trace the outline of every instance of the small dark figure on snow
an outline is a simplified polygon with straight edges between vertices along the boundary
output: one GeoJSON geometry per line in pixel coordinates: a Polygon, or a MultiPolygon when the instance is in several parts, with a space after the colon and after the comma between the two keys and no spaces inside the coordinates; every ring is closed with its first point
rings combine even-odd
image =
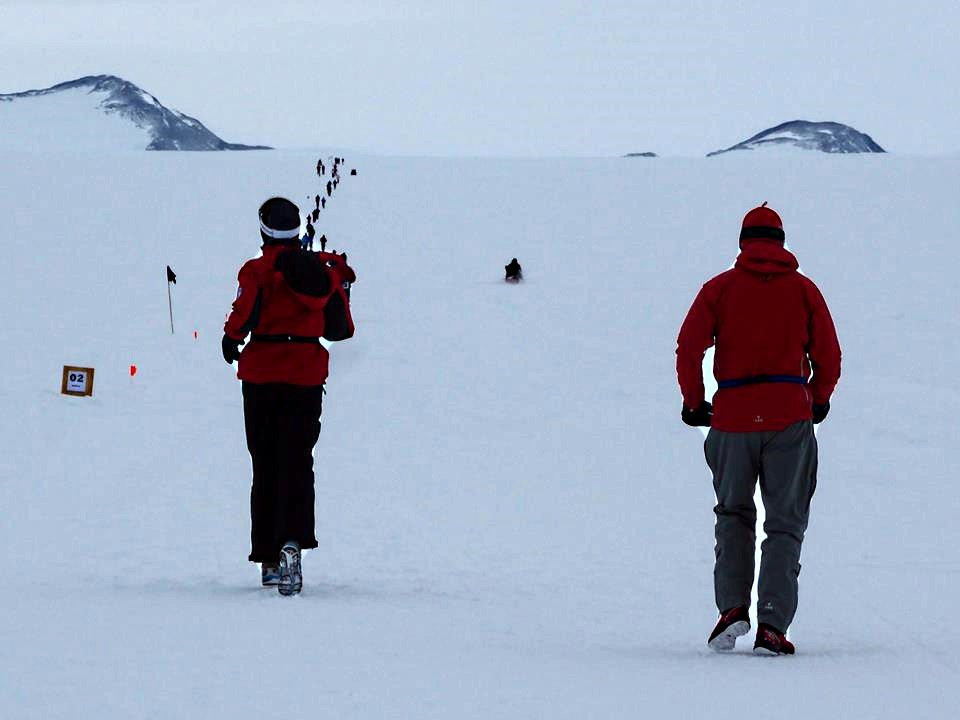
{"type": "Polygon", "coordinates": [[[327,181],[326,185],[326,189],[327,197],[330,197],[332,193],[333,188],[333,184],[331,181],[327,181]]]}
{"type": "Polygon", "coordinates": [[[325,252],[325,250],[327,242],[327,238],[325,234],[322,234],[320,238],[321,250],[323,252],[325,252]]]}
{"type": "Polygon", "coordinates": [[[324,173],[324,167],[322,161],[323,160],[318,160],[317,167],[316,165],[316,170],[318,177],[321,177],[324,173]]]}
{"type": "Polygon", "coordinates": [[[320,201],[321,203],[321,207],[325,209],[326,201],[326,197],[322,197],[320,201]]]}
{"type": "Polygon", "coordinates": [[[818,448],[813,426],[828,416],[830,398],[841,374],[841,350],[827,304],[813,281],[798,272],[797,258],[785,249],[782,219],[764,203],[744,216],[736,265],[703,285],[680,328],[677,350],[677,374],[683,398],[682,419],[687,425],[710,427],[704,447],[716,494],[714,586],[720,618],[707,643],[715,651],[732,651],[737,638],[749,632],[757,518],[754,495],[758,479],[766,515],[759,576],[755,654],[794,654],[786,633],[797,610],[801,547],[817,482],[818,448]],[[714,372],[719,386],[712,405],[704,396],[702,364],[706,349],[715,345],[714,372]]]}
{"type": "Polygon", "coordinates": [[[509,264],[505,266],[505,279],[507,282],[518,283],[522,278],[522,269],[516,258],[513,258],[509,264]]]}
{"type": "Polygon", "coordinates": [[[357,174],[357,170],[354,168],[352,168],[350,172],[351,177],[352,176],[356,176],[357,174]]]}
{"type": "Polygon", "coordinates": [[[324,384],[328,375],[328,354],[319,339],[342,340],[354,334],[344,285],[356,280],[353,270],[338,258],[323,262],[316,254],[297,251],[301,211],[285,198],[270,198],[259,209],[262,256],[249,261],[239,270],[239,288],[224,329],[221,353],[228,364],[238,361],[237,377],[241,380],[247,446],[252,460],[253,480],[250,494],[251,544],[250,561],[261,564],[261,584],[277,587],[281,595],[295,595],[302,587],[301,550],[316,548],[313,449],[319,438],[324,384]],[[240,352],[249,333],[251,342],[240,352]]]}
{"type": "Polygon", "coordinates": [[[315,236],[315,226],[308,222],[306,229],[308,239],[306,246],[304,249],[312,251],[313,247],[313,243],[315,236]]]}
{"type": "Polygon", "coordinates": [[[312,211],[312,220],[315,224],[318,220],[320,212],[319,208],[317,208],[312,211]]]}
{"type": "Polygon", "coordinates": [[[315,204],[317,209],[321,208],[320,207],[321,198],[319,194],[318,193],[315,197],[315,204]]]}

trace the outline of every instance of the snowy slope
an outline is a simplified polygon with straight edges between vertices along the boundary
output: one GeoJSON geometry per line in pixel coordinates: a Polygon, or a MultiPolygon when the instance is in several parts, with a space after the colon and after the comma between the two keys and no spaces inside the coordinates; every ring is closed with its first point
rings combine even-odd
{"type": "Polygon", "coordinates": [[[5,308],[0,463],[0,558],[8,578],[0,600],[0,707],[11,718],[471,718],[737,718],[774,707],[778,718],[949,718],[958,704],[955,606],[960,588],[960,504],[954,473],[955,366],[960,346],[954,271],[958,245],[943,229],[960,225],[952,190],[960,180],[960,160],[808,156],[784,159],[526,161],[347,158],[360,174],[343,180],[319,226],[359,271],[353,298],[358,337],[335,347],[318,456],[318,550],[306,556],[304,593],[289,601],[257,586],[257,570],[247,562],[249,460],[244,446],[240,386],[220,357],[219,340],[241,262],[257,251],[256,207],[267,195],[284,192],[305,205],[316,189],[312,154],[282,152],[266,154],[0,154],[7,185],[0,206],[9,269],[0,297],[5,308]],[[673,355],[677,329],[700,284],[733,261],[740,215],[763,199],[782,213],[791,247],[831,304],[844,348],[844,376],[821,434],[821,472],[804,559],[801,606],[791,634],[800,655],[770,660],[753,658],[747,642],[731,657],[714,656],[704,646],[712,622],[712,492],[699,433],[680,424],[673,355]],[[67,362],[97,367],[95,395],[90,400],[59,396],[60,367],[67,362]],[[178,334],[169,334],[164,265],[178,272],[174,295],[178,334]],[[524,264],[526,283],[504,287],[501,267],[514,255],[524,264]],[[36,224],[53,213],[63,224],[38,238],[36,224]]]}
{"type": "Polygon", "coordinates": [[[749,150],[795,150],[812,151],[835,154],[858,153],[885,153],[884,149],[875,142],[870,136],[844,124],[833,122],[815,122],[796,120],[787,122],[761,132],[742,142],[725,149],[708,153],[708,157],[736,151],[749,150]]]}
{"type": "Polygon", "coordinates": [[[219,138],[196,119],[165,107],[152,95],[133,84],[115,76],[99,75],[62,83],[47,89],[0,95],[0,150],[78,151],[157,150],[231,150],[268,149],[263,146],[250,146],[228,143],[219,138]]]}

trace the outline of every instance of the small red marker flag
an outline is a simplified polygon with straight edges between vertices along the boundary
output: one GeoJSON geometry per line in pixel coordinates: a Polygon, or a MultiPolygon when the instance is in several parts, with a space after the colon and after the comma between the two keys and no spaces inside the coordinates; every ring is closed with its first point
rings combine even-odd
{"type": "Polygon", "coordinates": [[[137,366],[135,365],[130,365],[129,371],[131,378],[135,376],[137,372],[137,366]]]}

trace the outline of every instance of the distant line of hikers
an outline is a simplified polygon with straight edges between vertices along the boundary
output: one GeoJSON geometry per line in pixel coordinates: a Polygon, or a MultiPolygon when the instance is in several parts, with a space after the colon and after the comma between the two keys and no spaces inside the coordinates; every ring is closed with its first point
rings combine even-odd
{"type": "MultiPolygon", "coordinates": [[[[326,181],[324,188],[326,195],[316,194],[314,198],[315,208],[305,217],[305,232],[300,241],[301,249],[312,251],[316,234],[315,226],[318,221],[322,209],[326,209],[327,199],[332,197],[333,191],[338,187],[340,180],[340,170],[344,163],[344,158],[338,156],[333,158],[333,162],[330,175],[331,179],[326,181]]],[[[320,179],[326,176],[327,167],[322,158],[318,158],[316,169],[317,175],[320,179]]],[[[326,251],[327,238],[325,234],[321,234],[320,239],[321,253],[326,251]]],[[[356,169],[351,169],[350,175],[354,176],[358,175],[356,169]]]]}

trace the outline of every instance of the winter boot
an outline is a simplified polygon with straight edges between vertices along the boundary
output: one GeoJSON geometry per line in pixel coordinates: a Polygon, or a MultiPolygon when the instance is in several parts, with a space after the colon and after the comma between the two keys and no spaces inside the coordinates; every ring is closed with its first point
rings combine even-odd
{"type": "Polygon", "coordinates": [[[780,632],[775,628],[767,624],[759,623],[754,648],[754,653],[758,655],[792,655],[796,652],[793,644],[787,640],[783,633],[780,632]]]}
{"type": "Polygon", "coordinates": [[[266,587],[278,585],[280,580],[280,571],[278,563],[261,563],[261,578],[262,586],[266,587]]]}
{"type": "Polygon", "coordinates": [[[298,544],[294,542],[287,542],[280,552],[280,561],[279,565],[280,575],[278,586],[278,590],[281,595],[288,596],[298,594],[302,588],[301,554],[298,544]]]}
{"type": "Polygon", "coordinates": [[[708,647],[717,652],[729,652],[734,649],[737,638],[749,632],[750,628],[749,610],[742,605],[723,612],[716,626],[708,639],[708,647]]]}

